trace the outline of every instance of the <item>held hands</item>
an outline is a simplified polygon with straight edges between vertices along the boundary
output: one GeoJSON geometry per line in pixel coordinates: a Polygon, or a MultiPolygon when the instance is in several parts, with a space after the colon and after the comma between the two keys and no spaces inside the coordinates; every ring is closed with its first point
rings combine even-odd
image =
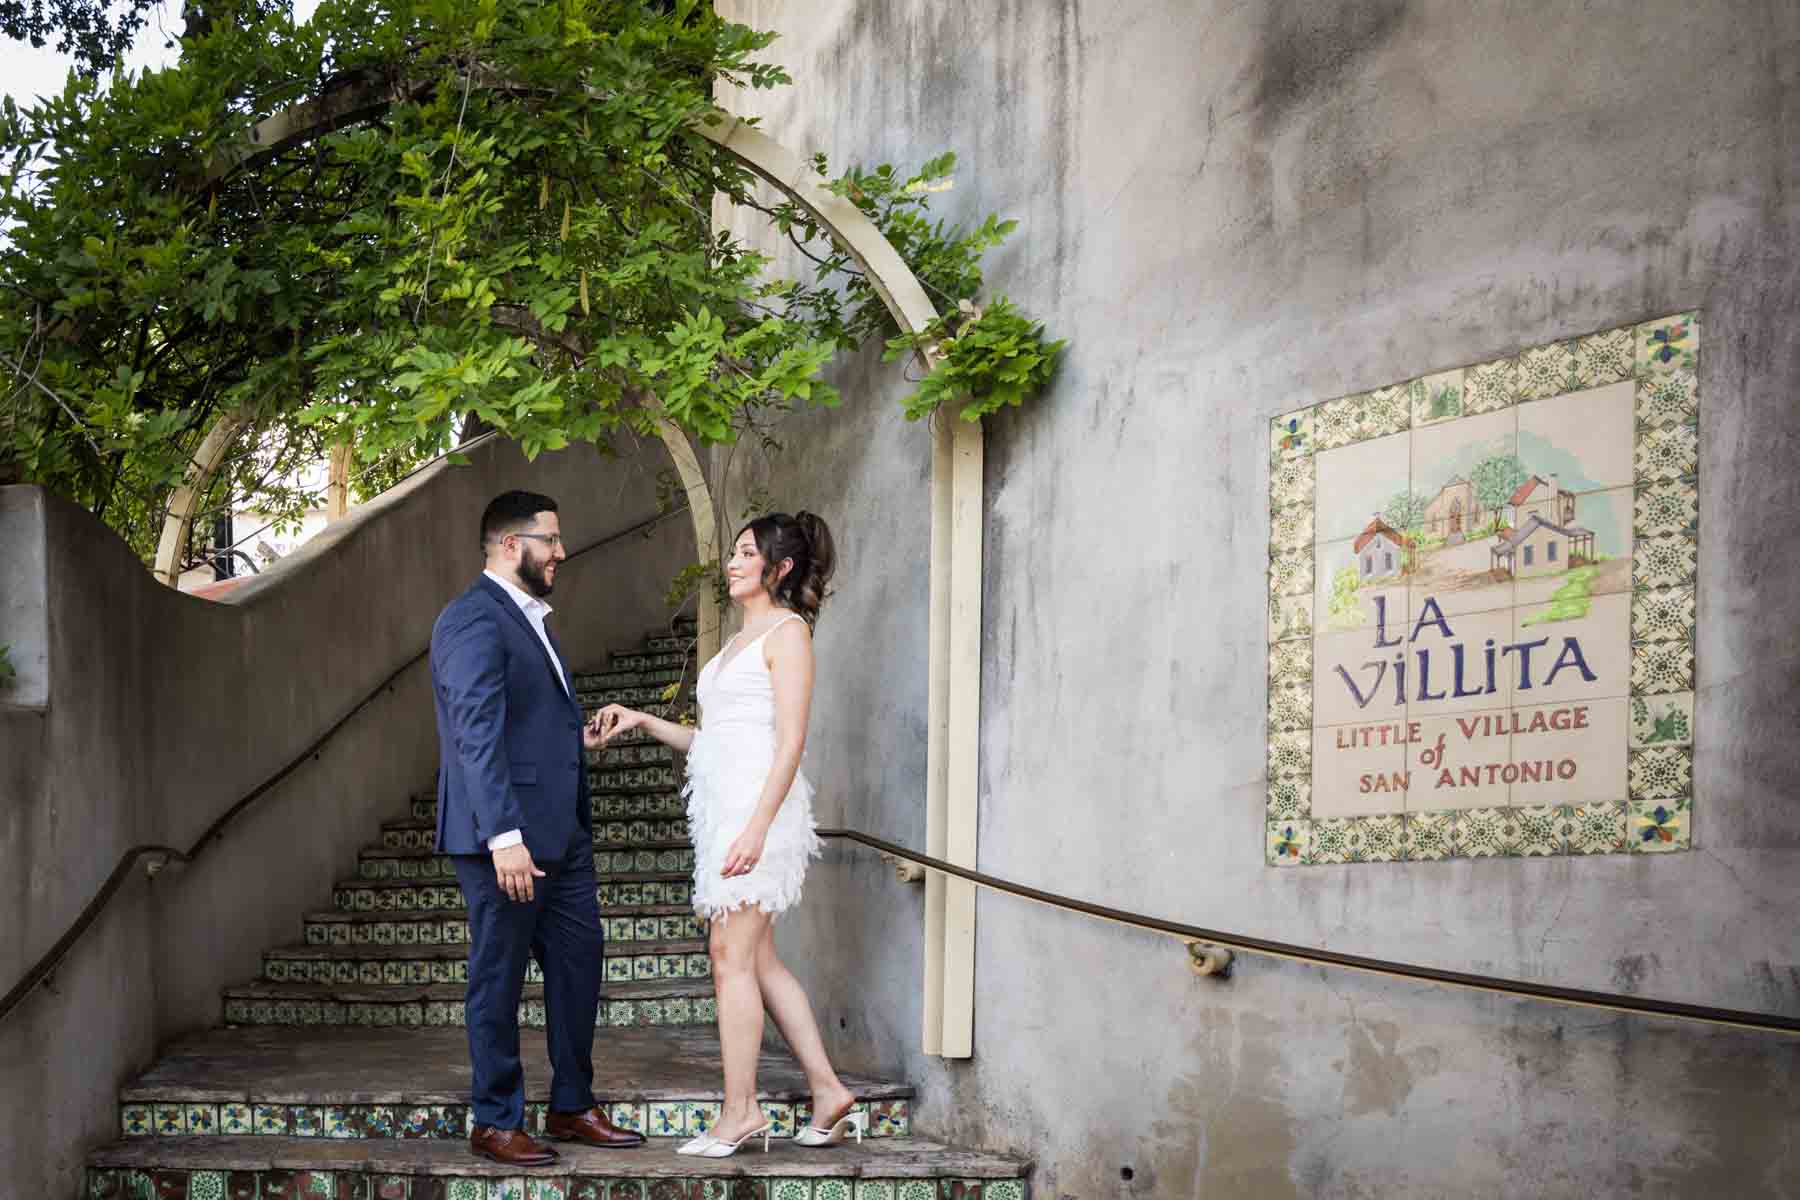
{"type": "Polygon", "coordinates": [[[610,704],[598,711],[584,729],[584,743],[590,748],[598,748],[618,735],[643,726],[647,719],[646,714],[617,704],[610,704]]]}
{"type": "Polygon", "coordinates": [[[721,877],[728,878],[751,873],[763,857],[766,830],[753,823],[743,831],[728,849],[721,872],[721,877]]]}
{"type": "Polygon", "coordinates": [[[515,902],[530,902],[534,897],[533,878],[544,878],[546,873],[537,868],[525,844],[521,843],[491,852],[498,883],[503,892],[515,902]]]}

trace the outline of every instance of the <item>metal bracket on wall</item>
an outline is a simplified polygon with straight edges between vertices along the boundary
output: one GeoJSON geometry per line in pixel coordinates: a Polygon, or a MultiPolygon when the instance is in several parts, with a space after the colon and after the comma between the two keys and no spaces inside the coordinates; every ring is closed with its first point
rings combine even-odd
{"type": "Polygon", "coordinates": [[[1229,978],[1234,957],[1231,951],[1225,947],[1198,941],[1190,941],[1186,945],[1194,975],[1222,979],[1229,978]]]}
{"type": "Polygon", "coordinates": [[[922,884],[927,877],[927,870],[919,864],[884,851],[879,857],[884,861],[889,863],[894,869],[897,880],[902,883],[915,884],[922,884]]]}

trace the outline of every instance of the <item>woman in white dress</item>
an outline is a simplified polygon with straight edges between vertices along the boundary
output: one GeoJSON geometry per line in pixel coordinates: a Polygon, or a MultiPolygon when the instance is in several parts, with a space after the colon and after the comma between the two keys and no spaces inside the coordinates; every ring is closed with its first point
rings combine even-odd
{"type": "Polygon", "coordinates": [[[773,919],[799,900],[808,862],[822,851],[814,829],[811,786],[800,771],[814,675],[811,633],[836,561],[831,534],[820,517],[804,512],[760,517],[740,530],[726,569],[730,597],[743,613],[740,630],[701,671],[696,684],[703,722],[698,730],[617,705],[608,705],[593,719],[604,740],[634,728],[687,755],[688,820],[696,851],[693,897],[695,911],[710,921],[710,950],[724,1072],[724,1104],[713,1129],[679,1148],[685,1154],[724,1158],[752,1137],[762,1137],[766,1152],[771,1125],[757,1102],[756,1072],[766,1012],[772,1016],[810,1082],[813,1120],[796,1137],[800,1145],[829,1145],[863,1133],[866,1119],[830,1064],[806,993],[776,954],[773,919]]]}

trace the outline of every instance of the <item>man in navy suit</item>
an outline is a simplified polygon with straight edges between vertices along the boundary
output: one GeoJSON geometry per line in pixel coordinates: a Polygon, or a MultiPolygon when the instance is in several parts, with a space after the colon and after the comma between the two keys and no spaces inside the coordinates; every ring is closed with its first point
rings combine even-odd
{"type": "Polygon", "coordinates": [[[494,498],[483,514],[480,534],[487,567],[472,587],[447,606],[434,625],[430,655],[440,747],[437,848],[453,862],[467,905],[470,930],[466,1018],[473,1072],[471,1150],[482,1157],[521,1167],[556,1162],[558,1152],[524,1130],[524,1093],[517,1014],[529,958],[536,957],[543,972],[548,1048],[553,1077],[546,1136],[604,1147],[638,1146],[643,1135],[615,1128],[593,1101],[592,1050],[603,965],[603,944],[592,855],[591,813],[583,749],[599,746],[597,731],[587,730],[558,642],[546,623],[557,567],[566,558],[553,499],[516,490],[494,498]]]}

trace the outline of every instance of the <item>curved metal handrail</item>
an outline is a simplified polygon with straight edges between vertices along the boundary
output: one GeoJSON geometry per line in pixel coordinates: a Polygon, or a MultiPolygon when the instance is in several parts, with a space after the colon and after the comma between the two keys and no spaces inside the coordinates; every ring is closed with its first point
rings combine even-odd
{"type": "Polygon", "coordinates": [[[886,856],[963,879],[979,886],[1068,911],[1146,931],[1275,958],[1492,993],[1643,1016],[1663,1017],[1789,1035],[1800,1035],[1800,1018],[1573,988],[1419,966],[1220,931],[1095,904],[1005,880],[918,853],[903,846],[850,829],[820,827],[818,836],[851,841],[880,851],[886,856]]]}
{"type": "MultiPolygon", "coordinates": [[[[170,862],[190,863],[199,858],[236,818],[310,759],[316,758],[323,748],[345,725],[396,684],[400,676],[429,655],[429,643],[339,717],[303,749],[214,820],[185,851],[161,844],[141,844],[126,850],[102,886],[62,936],[0,1000],[0,1023],[4,1023],[32,992],[47,982],[126,882],[138,860],[150,855],[162,859],[151,872],[170,862]]],[[[608,544],[633,535],[686,510],[679,506],[627,528],[604,536],[566,556],[570,561],[608,544]]]]}

